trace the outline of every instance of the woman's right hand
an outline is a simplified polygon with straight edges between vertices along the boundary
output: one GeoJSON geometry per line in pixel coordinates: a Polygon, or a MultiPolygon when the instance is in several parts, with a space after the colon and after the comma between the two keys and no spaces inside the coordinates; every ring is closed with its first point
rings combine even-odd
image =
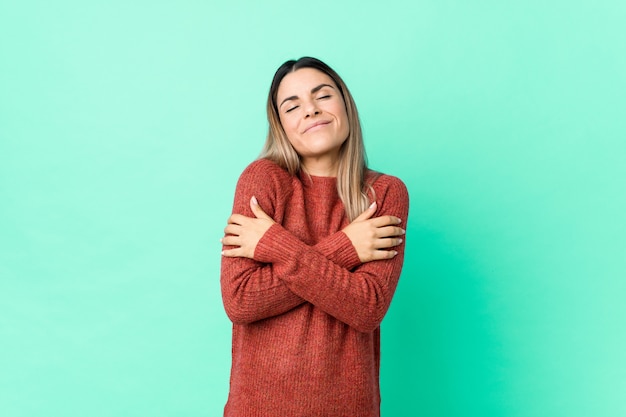
{"type": "Polygon", "coordinates": [[[372,218],[376,210],[376,203],[374,202],[371,206],[342,230],[348,237],[351,241],[358,254],[359,258],[363,263],[377,260],[389,259],[397,255],[397,251],[393,250],[385,250],[399,245],[404,240],[399,237],[405,234],[405,230],[397,226],[402,220],[397,217],[388,215],[372,218]]]}

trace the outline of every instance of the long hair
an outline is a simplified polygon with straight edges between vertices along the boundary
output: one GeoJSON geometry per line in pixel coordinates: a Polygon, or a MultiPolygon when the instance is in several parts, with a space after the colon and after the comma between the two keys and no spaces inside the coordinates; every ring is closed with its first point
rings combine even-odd
{"type": "Polygon", "coordinates": [[[347,138],[340,148],[337,178],[337,189],[339,197],[343,203],[350,222],[369,207],[368,191],[374,192],[370,185],[365,183],[365,177],[367,170],[367,159],[363,142],[361,126],[356,106],[347,86],[338,74],[324,62],[312,57],[303,57],[299,59],[287,61],[279,67],[274,76],[267,99],[267,114],[269,125],[269,129],[266,142],[260,156],[274,162],[288,171],[292,176],[303,170],[300,157],[289,141],[280,122],[278,107],[276,102],[278,89],[283,78],[288,74],[302,68],[313,68],[329,76],[337,86],[343,98],[346,107],[349,129],[349,133],[347,138]]]}

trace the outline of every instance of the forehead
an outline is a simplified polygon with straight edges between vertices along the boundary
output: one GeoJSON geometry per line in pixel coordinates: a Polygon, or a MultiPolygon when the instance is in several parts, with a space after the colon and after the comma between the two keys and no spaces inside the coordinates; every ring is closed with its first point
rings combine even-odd
{"type": "Polygon", "coordinates": [[[338,88],[331,77],[324,73],[314,68],[302,68],[286,75],[280,82],[277,92],[277,101],[279,102],[284,98],[291,96],[299,96],[310,93],[311,90],[321,84],[328,84],[336,88],[338,88]]]}

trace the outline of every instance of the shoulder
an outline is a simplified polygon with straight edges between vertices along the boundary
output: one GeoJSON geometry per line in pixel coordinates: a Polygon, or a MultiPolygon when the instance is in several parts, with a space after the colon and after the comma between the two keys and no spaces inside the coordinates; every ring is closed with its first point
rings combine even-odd
{"type": "Polygon", "coordinates": [[[391,193],[395,194],[408,200],[408,189],[402,180],[395,176],[372,171],[369,171],[366,177],[366,181],[373,189],[377,193],[385,193],[383,194],[391,193]]]}
{"type": "Polygon", "coordinates": [[[275,163],[267,159],[258,159],[247,166],[241,174],[237,183],[235,195],[236,206],[240,199],[242,204],[246,207],[250,198],[254,195],[266,210],[272,210],[277,207],[285,204],[291,197],[293,193],[293,177],[284,169],[275,163]]]}
{"type": "Polygon", "coordinates": [[[280,208],[289,200],[292,193],[292,188],[288,184],[290,176],[286,171],[276,164],[266,159],[259,159],[249,164],[243,171],[238,180],[235,191],[233,207],[233,213],[242,214],[249,217],[254,217],[250,207],[250,200],[253,196],[257,198],[263,209],[268,215],[278,221],[275,217],[280,208]]]}
{"type": "Polygon", "coordinates": [[[251,162],[244,170],[240,176],[255,176],[260,175],[276,177],[280,177],[291,178],[290,174],[284,169],[274,162],[268,159],[262,158],[251,162]]]}
{"type": "Polygon", "coordinates": [[[409,196],[407,188],[403,181],[396,176],[369,171],[366,179],[371,187],[369,191],[373,194],[370,197],[378,203],[379,210],[376,215],[387,214],[391,213],[402,218],[408,214],[409,204],[409,196]]]}
{"type": "Polygon", "coordinates": [[[292,176],[284,169],[275,163],[267,159],[258,159],[249,164],[244,170],[240,176],[238,185],[244,185],[248,183],[252,183],[258,186],[259,185],[285,184],[291,182],[292,176]]]}

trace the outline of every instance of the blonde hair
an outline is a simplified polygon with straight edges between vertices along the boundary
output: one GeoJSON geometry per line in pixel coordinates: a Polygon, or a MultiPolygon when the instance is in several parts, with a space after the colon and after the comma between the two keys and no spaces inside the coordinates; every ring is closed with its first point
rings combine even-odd
{"type": "Polygon", "coordinates": [[[337,178],[337,189],[339,197],[343,203],[349,220],[353,220],[369,207],[368,191],[374,192],[370,184],[366,184],[365,177],[368,170],[366,153],[364,147],[360,122],[355,102],[346,85],[338,74],[331,68],[320,60],[310,57],[304,57],[297,60],[290,60],[281,65],[274,76],[267,99],[267,114],[269,125],[269,129],[266,142],[260,156],[270,160],[287,170],[290,174],[295,175],[303,169],[300,157],[292,146],[287,137],[280,121],[276,100],[278,88],[283,78],[288,74],[302,68],[312,68],[323,72],[333,80],[341,93],[345,103],[350,133],[340,149],[337,178]]]}

